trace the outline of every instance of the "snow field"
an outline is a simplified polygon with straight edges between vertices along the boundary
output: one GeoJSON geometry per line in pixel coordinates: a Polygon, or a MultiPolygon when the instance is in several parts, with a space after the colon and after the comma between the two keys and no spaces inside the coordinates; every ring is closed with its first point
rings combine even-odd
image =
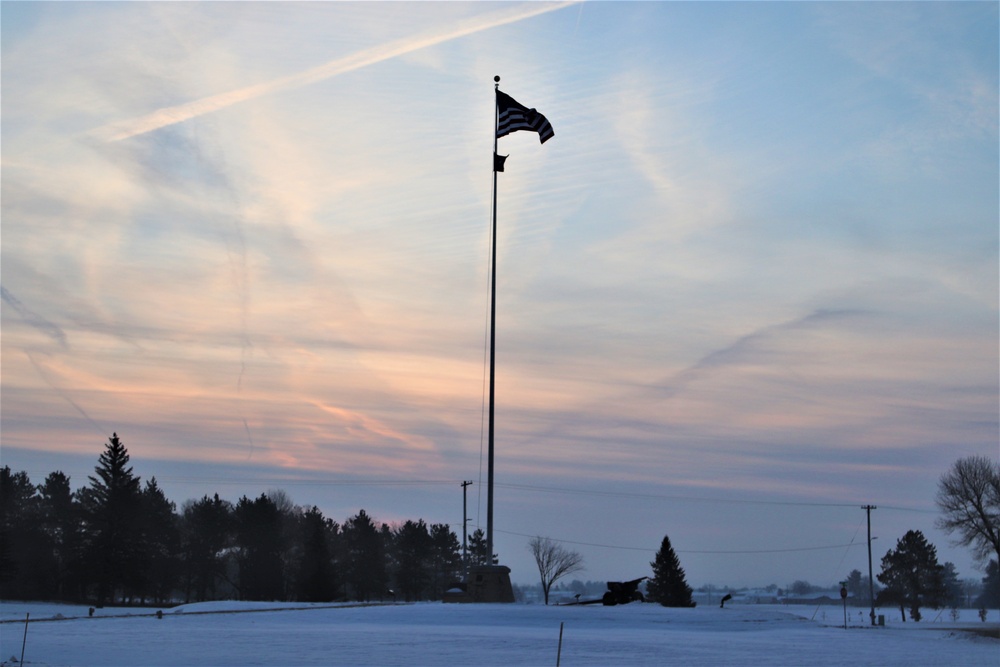
{"type": "Polygon", "coordinates": [[[665,665],[842,666],[991,666],[1000,665],[1000,641],[963,631],[964,626],[1000,631],[997,622],[922,623],[892,624],[884,628],[836,626],[844,617],[828,607],[826,624],[803,616],[814,611],[770,606],[738,606],[731,608],[666,609],[649,603],[622,606],[448,605],[439,603],[375,606],[312,605],[288,610],[289,604],[220,602],[189,605],[165,610],[161,620],[149,614],[156,610],[101,609],[88,619],[86,607],[0,603],[0,658],[4,667],[20,656],[26,611],[36,620],[61,614],[65,620],[30,622],[25,653],[25,667],[145,666],[340,665],[512,666],[556,664],[560,623],[565,624],[560,665],[665,665]]]}

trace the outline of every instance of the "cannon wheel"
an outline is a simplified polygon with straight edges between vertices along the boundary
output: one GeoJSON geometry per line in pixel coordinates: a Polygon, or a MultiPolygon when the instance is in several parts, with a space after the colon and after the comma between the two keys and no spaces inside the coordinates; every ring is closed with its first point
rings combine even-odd
{"type": "Polygon", "coordinates": [[[604,606],[615,606],[617,603],[615,596],[612,592],[608,591],[603,595],[602,602],[604,606]]]}

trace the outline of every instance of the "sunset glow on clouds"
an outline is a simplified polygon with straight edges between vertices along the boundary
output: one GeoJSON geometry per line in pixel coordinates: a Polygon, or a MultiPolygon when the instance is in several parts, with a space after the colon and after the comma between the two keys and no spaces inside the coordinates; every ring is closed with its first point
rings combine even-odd
{"type": "Polygon", "coordinates": [[[641,576],[664,534],[668,533],[694,583],[829,583],[867,565],[864,547],[777,556],[688,555],[683,552],[786,549],[856,542],[861,504],[883,505],[873,516],[880,556],[909,528],[923,530],[964,577],[980,576],[933,526],[936,480],[959,456],[998,456],[998,21],[996,4],[438,3],[2,3],[2,459],[37,482],[58,469],[82,487],[111,431],[121,434],[140,476],[155,476],[175,503],[215,491],[232,500],[278,487],[341,522],[361,507],[381,521],[420,518],[461,528],[460,481],[474,480],[472,522],[485,526],[482,454],[494,74],[507,94],[547,115],[557,135],[543,146],[528,132],[502,138],[498,152],[511,155],[498,181],[497,548],[518,582],[533,580],[524,534],[578,542],[593,579],[641,576]]]}

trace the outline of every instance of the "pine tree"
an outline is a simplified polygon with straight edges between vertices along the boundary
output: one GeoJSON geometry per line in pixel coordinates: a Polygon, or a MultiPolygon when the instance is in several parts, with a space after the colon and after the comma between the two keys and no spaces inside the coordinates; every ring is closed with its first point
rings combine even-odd
{"type": "Polygon", "coordinates": [[[233,525],[233,507],[216,494],[210,499],[206,494],[201,500],[185,502],[182,520],[183,546],[186,587],[186,600],[191,601],[193,591],[194,600],[199,601],[214,599],[216,594],[216,585],[224,577],[226,561],[223,554],[232,543],[233,525]]]}
{"type": "Polygon", "coordinates": [[[910,530],[897,543],[896,550],[890,550],[882,559],[882,572],[876,576],[886,587],[878,596],[883,603],[893,603],[899,606],[903,621],[906,621],[905,610],[909,606],[911,617],[915,622],[921,620],[920,606],[939,608],[945,597],[943,574],[944,568],[937,561],[936,548],[926,540],[922,532],[910,530]]]}
{"type": "Polygon", "coordinates": [[[396,586],[407,602],[422,599],[431,582],[432,541],[426,523],[421,519],[416,522],[409,520],[396,530],[394,534],[396,573],[396,586]]]}
{"type": "Polygon", "coordinates": [[[327,602],[336,598],[336,589],[331,544],[331,538],[338,528],[336,523],[324,517],[318,507],[314,506],[299,517],[301,553],[297,568],[296,587],[298,600],[310,602],[327,602]]]}
{"type": "Polygon", "coordinates": [[[363,509],[358,514],[345,522],[342,533],[342,541],[344,548],[344,572],[347,583],[351,586],[354,599],[361,601],[369,601],[374,597],[381,598],[387,587],[386,558],[386,541],[392,537],[384,525],[381,530],[363,509]]]}
{"type": "Polygon", "coordinates": [[[244,495],[237,504],[234,512],[239,569],[239,585],[241,598],[245,600],[279,600],[284,598],[285,592],[282,534],[282,516],[278,506],[264,493],[253,502],[244,495]]]}
{"type": "Polygon", "coordinates": [[[664,536],[660,549],[651,565],[653,569],[653,577],[647,582],[647,591],[652,600],[666,607],[694,607],[695,603],[692,599],[692,590],[686,582],[684,570],[681,568],[679,560],[671,545],[668,536],[664,536]]]}
{"type": "Polygon", "coordinates": [[[70,485],[70,478],[60,471],[49,474],[44,483],[38,487],[41,512],[41,525],[48,537],[52,547],[53,575],[56,597],[60,599],[71,597],[70,593],[74,570],[79,570],[78,562],[80,538],[79,507],[73,496],[70,485]]]}
{"type": "Polygon", "coordinates": [[[103,605],[109,598],[113,601],[116,592],[137,579],[138,573],[145,567],[139,523],[140,503],[140,480],[129,465],[130,458],[124,445],[115,432],[109,440],[95,470],[96,476],[89,476],[90,486],[80,490],[80,499],[85,519],[86,559],[96,586],[96,598],[98,605],[103,605]]]}
{"type": "Polygon", "coordinates": [[[992,559],[988,563],[985,569],[985,575],[982,581],[982,591],[974,603],[981,608],[996,608],[1000,607],[1000,568],[996,559],[992,559]]]}
{"type": "Polygon", "coordinates": [[[469,564],[474,566],[481,565],[491,565],[497,563],[497,555],[493,553],[493,557],[491,560],[487,547],[487,543],[484,531],[482,529],[478,529],[472,534],[468,536],[468,552],[469,564]]]}
{"type": "Polygon", "coordinates": [[[961,606],[964,596],[963,587],[956,568],[954,564],[950,562],[945,562],[942,567],[942,584],[943,596],[941,601],[943,605],[953,609],[961,606]]]}
{"type": "Polygon", "coordinates": [[[180,544],[179,521],[175,511],[176,505],[167,499],[153,476],[146,484],[141,496],[142,508],[142,538],[148,560],[146,570],[142,579],[143,584],[142,593],[143,599],[149,594],[156,602],[161,603],[169,599],[180,570],[180,544]]]}
{"type": "Polygon", "coordinates": [[[19,596],[25,599],[49,599],[55,594],[54,569],[51,542],[42,528],[40,505],[36,490],[25,472],[12,473],[9,467],[5,466],[0,471],[0,579],[3,583],[4,595],[19,596]]]}
{"type": "Polygon", "coordinates": [[[461,549],[456,535],[447,524],[433,524],[429,527],[432,544],[432,566],[431,599],[440,599],[448,588],[459,579],[462,568],[461,549]]]}

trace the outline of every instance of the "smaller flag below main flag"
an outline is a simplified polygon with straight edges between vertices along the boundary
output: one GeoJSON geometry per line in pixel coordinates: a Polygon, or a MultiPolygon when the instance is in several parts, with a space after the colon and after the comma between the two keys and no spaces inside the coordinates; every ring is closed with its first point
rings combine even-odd
{"type": "Polygon", "coordinates": [[[533,109],[526,108],[511,97],[496,89],[498,114],[497,137],[502,137],[516,131],[530,131],[538,133],[540,142],[544,144],[549,139],[554,136],[554,130],[545,116],[533,109]]]}

